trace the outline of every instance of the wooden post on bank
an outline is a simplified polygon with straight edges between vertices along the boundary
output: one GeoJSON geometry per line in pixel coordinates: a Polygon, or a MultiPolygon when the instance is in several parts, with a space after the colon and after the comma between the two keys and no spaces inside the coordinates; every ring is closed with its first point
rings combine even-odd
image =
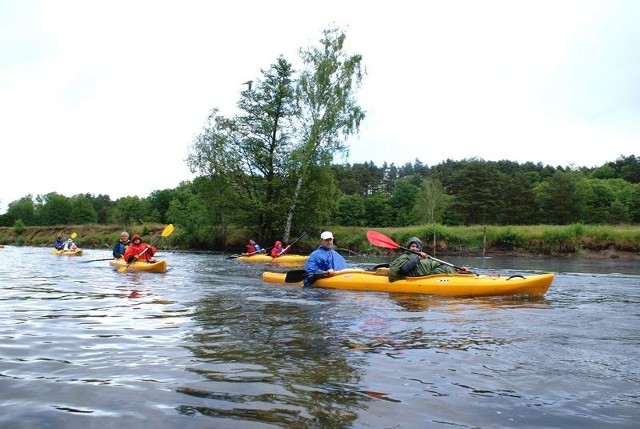
{"type": "Polygon", "coordinates": [[[483,258],[485,257],[486,249],[486,226],[484,226],[483,229],[483,250],[482,254],[483,258]]]}

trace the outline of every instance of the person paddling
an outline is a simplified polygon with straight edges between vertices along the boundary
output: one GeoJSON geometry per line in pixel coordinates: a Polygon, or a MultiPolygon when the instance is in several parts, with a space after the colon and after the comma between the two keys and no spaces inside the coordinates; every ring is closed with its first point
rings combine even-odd
{"type": "Polygon", "coordinates": [[[329,231],[324,231],[320,237],[321,239],[319,247],[310,254],[305,266],[305,270],[307,271],[307,275],[304,279],[303,286],[311,286],[318,278],[336,275],[337,271],[348,268],[346,261],[343,256],[333,249],[333,245],[334,235],[329,231]]]}
{"type": "Polygon", "coordinates": [[[155,246],[147,244],[142,242],[140,235],[134,234],[131,240],[131,244],[127,248],[123,256],[123,257],[127,263],[132,263],[138,260],[149,262],[154,262],[153,257],[157,250],[155,246]]]}
{"type": "Polygon", "coordinates": [[[129,243],[129,233],[126,231],[122,231],[119,239],[115,243],[112,250],[113,257],[117,259],[123,256],[129,243]]]}
{"type": "Polygon", "coordinates": [[[283,243],[280,241],[276,241],[272,250],[271,251],[271,257],[276,258],[288,252],[290,248],[290,246],[283,247],[283,243]]]}
{"type": "Polygon", "coordinates": [[[241,255],[246,256],[248,256],[260,253],[264,253],[264,252],[260,245],[256,243],[256,241],[252,238],[246,246],[245,252],[241,255]]]}
{"type": "Polygon", "coordinates": [[[65,243],[65,241],[63,240],[61,235],[58,235],[57,238],[54,243],[54,248],[57,250],[63,250],[65,243]]]}
{"type": "Polygon", "coordinates": [[[408,241],[405,247],[410,249],[391,262],[388,273],[389,281],[392,282],[408,277],[417,277],[426,276],[432,274],[443,274],[470,273],[467,267],[460,267],[460,269],[456,269],[450,266],[431,259],[428,259],[429,255],[422,251],[422,243],[420,239],[416,237],[411,237],[408,241]]]}

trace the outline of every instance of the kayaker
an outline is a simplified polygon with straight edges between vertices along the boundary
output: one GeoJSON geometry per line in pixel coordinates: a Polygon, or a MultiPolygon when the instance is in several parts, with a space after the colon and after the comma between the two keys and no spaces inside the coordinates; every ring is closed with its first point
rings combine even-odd
{"type": "Polygon", "coordinates": [[[77,250],[77,246],[71,237],[65,243],[63,249],[63,250],[67,251],[72,250],[77,250]]]}
{"type": "Polygon", "coordinates": [[[245,253],[241,254],[244,256],[248,256],[260,253],[265,253],[265,252],[261,247],[260,245],[256,243],[256,241],[252,238],[246,246],[245,253]]]}
{"type": "Polygon", "coordinates": [[[65,243],[65,241],[63,240],[61,235],[58,235],[57,238],[54,243],[54,248],[57,250],[63,250],[65,243]]]}
{"type": "Polygon", "coordinates": [[[113,257],[117,259],[123,256],[129,243],[129,233],[126,231],[122,231],[119,238],[115,243],[113,247],[112,254],[113,252],[113,257]]]}
{"type": "Polygon", "coordinates": [[[333,249],[333,245],[334,235],[329,231],[324,231],[320,237],[321,239],[319,247],[310,254],[305,265],[305,269],[308,273],[303,282],[303,286],[309,286],[319,278],[335,275],[337,271],[348,268],[346,261],[338,252],[333,249]]]}
{"type": "Polygon", "coordinates": [[[123,256],[127,263],[132,263],[138,260],[149,262],[153,262],[153,256],[156,252],[157,249],[153,246],[142,242],[140,235],[134,234],[131,239],[131,242],[124,253],[123,256]]]}
{"type": "Polygon", "coordinates": [[[448,265],[429,259],[429,255],[422,251],[422,243],[420,239],[416,237],[411,237],[408,241],[405,247],[411,250],[411,252],[405,252],[393,261],[390,265],[388,273],[389,281],[392,282],[408,277],[418,277],[433,274],[445,274],[466,273],[470,272],[466,268],[463,270],[458,270],[448,265]]]}
{"type": "Polygon", "coordinates": [[[290,248],[290,246],[283,247],[283,243],[280,241],[275,241],[274,247],[273,248],[271,252],[271,257],[276,258],[288,252],[290,248]]]}

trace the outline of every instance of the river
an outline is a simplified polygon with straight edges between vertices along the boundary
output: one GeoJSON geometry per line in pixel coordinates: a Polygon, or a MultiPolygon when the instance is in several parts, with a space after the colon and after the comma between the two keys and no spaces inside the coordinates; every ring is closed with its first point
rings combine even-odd
{"type": "MultiPolygon", "coordinates": [[[[635,428],[640,414],[640,268],[638,261],[537,258],[447,258],[451,263],[470,266],[477,272],[508,274],[557,273],[545,297],[457,298],[327,290],[262,283],[261,274],[268,266],[244,263],[218,253],[158,252],[170,266],[165,274],[114,271],[106,261],[87,261],[110,257],[107,250],[86,250],[82,257],[54,256],[46,248],[6,246],[0,250],[0,423],[2,429],[43,428],[355,428],[635,428]]],[[[347,258],[352,265],[364,268],[387,261],[347,258]]]]}

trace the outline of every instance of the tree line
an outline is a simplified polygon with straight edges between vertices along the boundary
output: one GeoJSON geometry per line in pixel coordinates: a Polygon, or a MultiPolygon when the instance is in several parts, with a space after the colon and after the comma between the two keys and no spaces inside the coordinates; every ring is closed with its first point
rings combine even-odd
{"type": "Polygon", "coordinates": [[[68,197],[55,193],[33,197],[29,195],[10,203],[7,213],[0,216],[0,226],[65,225],[90,223],[128,225],[150,222],[172,223],[180,227],[172,239],[189,248],[217,248],[223,246],[230,231],[242,230],[261,240],[281,239],[286,242],[289,236],[305,229],[316,230],[330,225],[384,227],[431,223],[448,225],[607,224],[640,223],[640,160],[633,155],[623,156],[598,168],[552,167],[547,165],[476,159],[449,160],[430,167],[419,160],[405,165],[337,164],[333,158],[348,151],[347,138],[357,133],[367,113],[357,104],[356,95],[365,74],[362,55],[345,52],[346,34],[338,28],[323,30],[319,45],[301,49],[297,68],[282,55],[261,72],[262,78],[242,92],[237,105],[239,113],[231,117],[224,116],[215,106],[192,144],[186,162],[197,179],[179,184],[178,188],[153,191],[148,197],[126,197],[113,201],[106,195],[85,194],[68,197]]]}
{"type": "MultiPolygon", "coordinates": [[[[376,166],[372,162],[357,164],[333,164],[323,172],[327,181],[318,183],[311,181],[307,186],[320,193],[332,188],[335,198],[324,211],[301,209],[295,224],[296,230],[325,225],[387,227],[432,223],[447,225],[529,225],[538,224],[565,225],[574,223],[614,225],[640,223],[640,158],[630,155],[594,168],[552,167],[548,165],[472,159],[446,162],[430,167],[417,160],[413,164],[376,166]]],[[[33,197],[29,195],[10,203],[6,214],[0,215],[0,226],[13,226],[18,221],[27,226],[79,225],[92,223],[126,225],[149,223],[172,223],[180,225],[185,240],[194,247],[209,247],[211,234],[222,234],[229,228],[245,228],[255,234],[258,230],[253,208],[237,204],[233,188],[219,187],[215,180],[202,176],[191,182],[184,182],[174,189],[156,190],[145,198],[130,196],[113,201],[106,195],[81,194],[69,197],[55,193],[33,197]],[[224,199],[229,199],[228,205],[217,204],[224,199]]],[[[263,237],[279,236],[283,231],[275,227],[263,237]]],[[[275,213],[280,209],[274,203],[275,213]]]]}

